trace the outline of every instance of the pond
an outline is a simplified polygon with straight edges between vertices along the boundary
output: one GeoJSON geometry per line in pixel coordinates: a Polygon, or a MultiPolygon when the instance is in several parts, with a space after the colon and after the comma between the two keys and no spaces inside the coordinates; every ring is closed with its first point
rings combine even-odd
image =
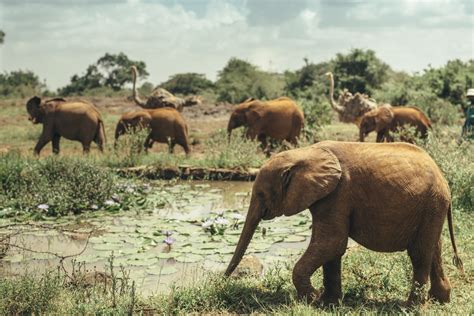
{"type": "MultiPolygon", "coordinates": [[[[6,255],[0,262],[0,273],[12,275],[29,271],[41,271],[58,266],[59,259],[47,252],[57,253],[63,256],[82,253],[74,258],[83,263],[89,271],[106,271],[108,260],[113,252],[115,266],[121,265],[130,271],[130,278],[136,282],[139,291],[146,294],[168,291],[172,285],[188,285],[209,272],[224,271],[232,255],[239,237],[249,202],[252,182],[210,182],[200,181],[172,183],[157,181],[149,186],[146,197],[136,209],[114,212],[96,212],[92,215],[59,219],[66,224],[63,230],[46,230],[40,227],[19,229],[9,242],[34,251],[27,251],[11,246],[6,255]],[[94,230],[91,237],[83,232],[88,232],[94,230]],[[74,228],[73,233],[67,229],[74,228]]],[[[282,217],[261,223],[246,253],[258,256],[266,268],[278,261],[288,261],[293,256],[299,256],[306,247],[311,233],[309,211],[290,217],[282,217]]],[[[65,269],[71,269],[71,260],[66,260],[65,269]]],[[[56,223],[52,220],[38,223],[38,225],[56,223]]]]}

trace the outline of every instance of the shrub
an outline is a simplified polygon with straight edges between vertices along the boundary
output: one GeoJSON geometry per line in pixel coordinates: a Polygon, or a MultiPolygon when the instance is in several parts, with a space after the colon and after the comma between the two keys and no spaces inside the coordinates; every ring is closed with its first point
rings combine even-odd
{"type": "Polygon", "coordinates": [[[223,129],[219,130],[208,139],[206,140],[205,145],[207,149],[204,159],[197,162],[202,164],[205,166],[219,168],[233,168],[237,167],[241,168],[260,167],[263,161],[263,156],[257,154],[262,151],[259,148],[259,144],[244,137],[243,129],[241,128],[233,131],[230,141],[228,141],[227,131],[223,129]]]}
{"type": "Polygon", "coordinates": [[[25,158],[16,153],[8,153],[0,156],[0,184],[2,188],[0,199],[3,205],[22,211],[32,212],[39,211],[52,216],[69,214],[69,212],[78,213],[86,209],[99,207],[112,197],[114,186],[114,175],[108,170],[95,165],[91,161],[68,158],[50,157],[39,160],[25,158]]]}
{"type": "Polygon", "coordinates": [[[453,208],[458,210],[472,212],[474,209],[474,158],[472,154],[474,147],[473,143],[468,141],[464,142],[459,145],[455,142],[455,137],[460,135],[446,135],[450,137],[442,137],[441,131],[435,131],[434,135],[430,134],[427,141],[423,146],[426,150],[436,162],[443,172],[447,180],[451,190],[453,208]]]}

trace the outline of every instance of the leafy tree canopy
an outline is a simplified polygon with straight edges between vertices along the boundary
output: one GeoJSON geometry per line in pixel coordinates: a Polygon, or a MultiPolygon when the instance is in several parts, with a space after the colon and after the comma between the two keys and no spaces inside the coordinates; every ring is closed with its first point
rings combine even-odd
{"type": "Polygon", "coordinates": [[[40,80],[38,76],[31,71],[16,70],[9,73],[6,72],[0,75],[0,96],[6,97],[6,96],[10,97],[15,96],[20,97],[24,97],[45,92],[46,86],[40,80]]]}
{"type": "Polygon", "coordinates": [[[97,62],[88,66],[84,75],[72,75],[70,84],[58,90],[59,95],[66,95],[83,94],[85,91],[103,87],[108,87],[115,91],[122,89],[126,84],[132,82],[132,78],[130,68],[133,64],[137,67],[139,74],[139,78],[145,78],[149,75],[146,69],[146,64],[142,61],[134,61],[129,59],[124,53],[114,54],[106,53],[103,57],[99,58],[97,62]]]}
{"type": "Polygon", "coordinates": [[[250,97],[262,99],[270,99],[280,96],[283,90],[284,80],[282,75],[268,72],[261,71],[255,66],[246,61],[235,58],[231,58],[227,64],[218,74],[218,79],[216,83],[216,90],[219,101],[224,101],[232,103],[239,103],[250,97]]]}
{"type": "Polygon", "coordinates": [[[371,94],[373,90],[380,87],[388,78],[389,72],[391,71],[390,67],[376,56],[374,51],[370,50],[357,49],[353,49],[349,54],[342,54],[338,53],[333,61],[333,71],[336,78],[336,88],[341,89],[347,89],[353,93],[357,92],[371,94]]]}
{"type": "Polygon", "coordinates": [[[180,74],[176,74],[170,77],[171,78],[159,86],[175,94],[181,94],[185,95],[194,94],[198,94],[205,90],[214,88],[213,82],[206,78],[204,74],[192,73],[184,73],[180,74]]]}

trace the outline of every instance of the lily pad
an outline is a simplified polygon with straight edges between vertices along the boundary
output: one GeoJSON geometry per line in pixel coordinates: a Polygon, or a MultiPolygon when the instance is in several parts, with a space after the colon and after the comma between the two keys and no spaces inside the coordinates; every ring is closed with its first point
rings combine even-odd
{"type": "Polygon", "coordinates": [[[164,253],[159,253],[155,256],[160,259],[165,259],[174,258],[180,255],[181,255],[181,254],[174,252],[165,253],[163,252],[164,253]]]}
{"type": "Polygon", "coordinates": [[[19,263],[23,261],[24,261],[24,256],[21,254],[14,254],[12,255],[8,255],[1,260],[8,261],[11,263],[19,263]]]}
{"type": "Polygon", "coordinates": [[[147,268],[146,272],[149,274],[154,275],[169,275],[178,272],[178,270],[176,267],[170,266],[155,266],[147,268]]]}
{"type": "Polygon", "coordinates": [[[203,260],[203,257],[200,255],[190,253],[188,254],[187,254],[176,257],[176,261],[184,263],[191,263],[198,262],[203,260]]]}
{"type": "Polygon", "coordinates": [[[94,244],[92,248],[95,250],[104,251],[112,251],[119,250],[123,248],[123,242],[122,244],[118,243],[103,243],[101,244],[94,244]]]}
{"type": "Polygon", "coordinates": [[[304,236],[295,235],[292,235],[285,237],[284,242],[292,243],[295,242],[302,242],[306,240],[306,237],[304,236]]]}

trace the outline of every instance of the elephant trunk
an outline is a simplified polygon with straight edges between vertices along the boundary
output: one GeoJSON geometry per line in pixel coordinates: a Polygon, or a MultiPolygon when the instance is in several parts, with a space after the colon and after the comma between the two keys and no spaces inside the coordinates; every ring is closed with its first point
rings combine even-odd
{"type": "Polygon", "coordinates": [[[145,102],[140,99],[138,95],[138,92],[136,86],[136,82],[138,75],[138,71],[135,65],[131,67],[132,72],[133,82],[133,98],[136,104],[141,107],[145,107],[145,102]]]}
{"type": "MultiPolygon", "coordinates": [[[[236,249],[232,258],[225,272],[225,276],[230,276],[240,262],[248,246],[259,223],[261,219],[259,210],[254,209],[255,207],[251,206],[247,215],[245,223],[238,242],[236,249]]],[[[250,205],[255,204],[254,202],[250,205]]]]}
{"type": "Polygon", "coordinates": [[[231,138],[232,130],[235,128],[232,120],[233,119],[229,120],[228,126],[227,128],[228,140],[230,143],[231,138]]]}
{"type": "Polygon", "coordinates": [[[330,102],[331,106],[337,113],[342,114],[345,112],[345,108],[337,103],[334,98],[334,81],[333,74],[330,72],[329,72],[325,74],[329,77],[330,83],[330,102]]]}
{"type": "Polygon", "coordinates": [[[366,134],[364,130],[361,128],[360,129],[359,136],[359,140],[360,142],[364,142],[366,134]]]}

